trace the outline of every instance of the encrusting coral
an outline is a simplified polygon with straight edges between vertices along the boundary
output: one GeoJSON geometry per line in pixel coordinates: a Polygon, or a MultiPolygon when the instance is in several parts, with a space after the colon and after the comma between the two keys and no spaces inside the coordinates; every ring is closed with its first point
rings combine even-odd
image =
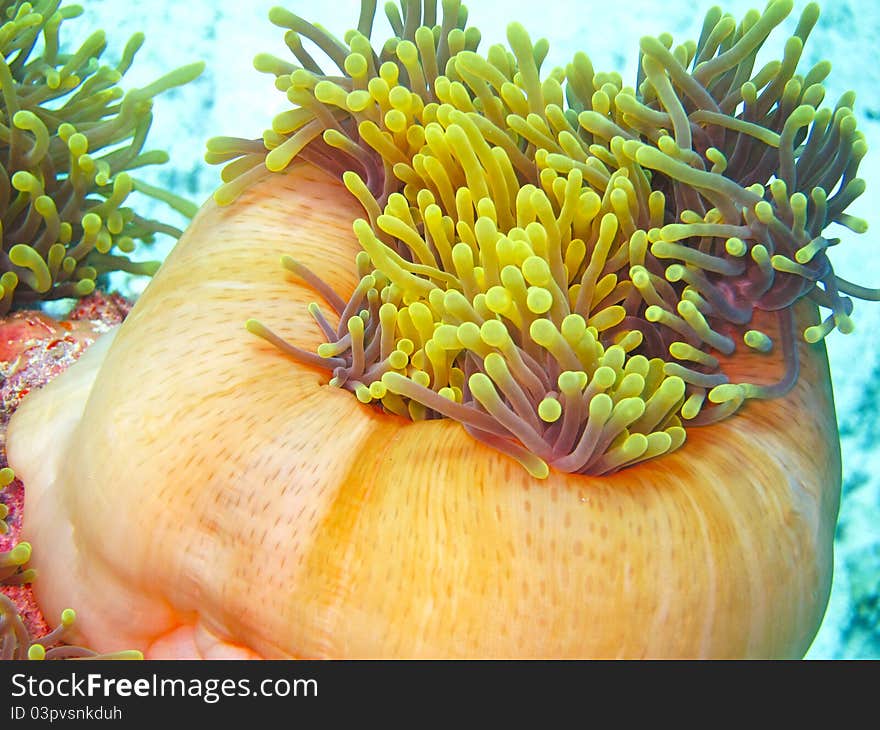
{"type": "Polygon", "coordinates": [[[78,630],[102,651],[133,644],[150,656],[799,656],[809,647],[827,603],[840,484],[839,449],[823,339],[834,328],[851,330],[852,295],[875,300],[878,293],[839,279],[830,266],[828,224],[864,229],[844,209],[865,187],[855,172],[866,151],[846,94],[833,111],[821,107],[827,62],[798,76],[797,60],[819,10],[808,4],[781,60],[753,69],[759,47],[793,7],[779,0],[740,21],[712,9],[699,40],[675,47],[669,35],[643,39],[637,86],[627,88],[617,74],[596,73],[585,55],[540,77],[547,44],[510,25],[510,50],[494,45],[483,57],[458,1],[387,6],[395,36],[379,48],[369,41],[376,3],[364,2],[358,28],[339,40],[281,8],[271,12],[298,64],[262,56],[256,60],[294,104],[259,141],[220,137],[209,142],[209,161],[227,163],[215,202],[204,207],[118,331],[99,340],[70,370],[23,403],[9,427],[9,456],[30,491],[25,535],[39,549],[40,601],[51,616],[65,604],[78,606],[78,630]],[[317,45],[339,69],[328,75],[304,48],[303,38],[317,45]],[[316,291],[335,313],[328,317],[311,301],[316,291]],[[125,448],[106,448],[125,433],[125,448]]]}
{"type": "Polygon", "coordinates": [[[159,221],[144,218],[125,203],[132,190],[156,197],[190,218],[197,211],[191,202],[137,180],[129,171],[168,161],[165,152],[142,150],[152,122],[152,99],[162,92],[193,80],[203,71],[202,62],[174,70],[146,87],[123,92],[118,84],[131,65],[145,37],[136,33],[129,41],[118,64],[110,66],[99,63],[106,46],[104,31],[93,32],[74,53],[65,52],[61,32],[64,21],[82,13],[80,5],[62,5],[60,0],[0,1],[0,91],[0,221],[3,225],[0,252],[0,315],[12,308],[42,300],[84,296],[94,291],[97,276],[113,271],[152,275],[159,262],[136,262],[127,258],[139,241],[150,242],[158,231],[179,238],[180,230],[159,221]]]}

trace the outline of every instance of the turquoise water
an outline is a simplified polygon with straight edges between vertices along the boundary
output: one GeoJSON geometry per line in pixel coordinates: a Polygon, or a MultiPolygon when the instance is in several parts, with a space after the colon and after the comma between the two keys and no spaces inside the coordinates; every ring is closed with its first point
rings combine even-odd
{"type": "MultiPolygon", "coordinates": [[[[86,18],[69,23],[70,29],[104,27],[111,36],[108,57],[115,58],[130,34],[143,29],[148,39],[127,79],[129,85],[145,84],[172,68],[197,60],[207,61],[207,70],[197,82],[159,98],[150,146],[169,150],[173,165],[143,176],[200,202],[217,186],[217,170],[206,167],[201,158],[205,138],[219,134],[257,136],[284,104],[283,96],[274,90],[271,79],[252,70],[251,59],[258,52],[287,53],[277,29],[264,18],[274,2],[255,0],[244,3],[220,0],[153,0],[143,3],[123,3],[118,0],[86,0],[86,18]]],[[[844,489],[836,547],[836,573],[827,618],[808,656],[815,658],[880,657],[880,538],[880,470],[876,469],[878,434],[876,414],[878,399],[880,304],[856,303],[856,332],[846,337],[835,332],[828,340],[844,459],[844,489]]],[[[497,3],[476,1],[469,3],[472,21],[484,31],[484,44],[501,41],[507,20],[520,20],[535,37],[546,36],[552,43],[548,66],[562,64],[577,50],[586,50],[598,70],[619,70],[628,81],[635,78],[637,41],[641,35],[670,31],[676,39],[697,38],[707,2],[695,13],[692,2],[526,2],[518,0],[497,3]]],[[[825,57],[834,62],[825,103],[833,103],[845,89],[857,90],[856,114],[872,150],[859,172],[868,181],[868,193],[851,208],[852,213],[867,219],[872,229],[880,226],[874,191],[880,190],[878,127],[880,116],[880,74],[869,43],[880,29],[880,13],[874,3],[835,0],[828,3],[805,51],[802,69],[825,57]]],[[[873,233],[859,237],[844,231],[846,243],[833,255],[834,268],[843,276],[869,286],[880,286],[880,265],[872,250],[873,233]]],[[[304,17],[317,20],[339,35],[357,20],[358,3],[348,0],[333,3],[289,2],[285,5],[304,17]]],[[[777,57],[804,4],[797,2],[793,15],[768,43],[770,56],[777,57]]],[[[756,3],[735,1],[722,6],[739,17],[756,3]]],[[[142,281],[120,283],[136,295],[142,281]]]]}

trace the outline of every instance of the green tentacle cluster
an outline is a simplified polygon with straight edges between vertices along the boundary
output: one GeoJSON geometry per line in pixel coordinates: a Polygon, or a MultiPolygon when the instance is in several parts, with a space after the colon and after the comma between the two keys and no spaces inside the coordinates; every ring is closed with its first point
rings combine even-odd
{"type": "MultiPolygon", "coordinates": [[[[6,467],[1,469],[0,470],[0,492],[12,482],[14,478],[14,473],[10,468],[6,467]]],[[[4,503],[0,502],[0,535],[6,534],[9,528],[5,520],[8,515],[8,506],[4,503]]]]}
{"type": "Polygon", "coordinates": [[[152,98],[170,88],[187,83],[201,74],[203,63],[181,67],[143,88],[125,92],[117,85],[130,66],[144,39],[141,33],[131,37],[116,67],[99,63],[106,46],[104,31],[96,31],[73,53],[64,52],[60,32],[63,22],[82,13],[78,5],[61,5],[61,0],[1,0],[0,5],[0,94],[0,223],[3,229],[0,250],[0,314],[33,301],[83,296],[93,291],[97,276],[115,270],[151,276],[158,262],[133,262],[125,255],[133,251],[137,241],[150,242],[158,231],[177,237],[181,232],[174,227],[142,217],[124,203],[133,189],[159,199],[191,218],[196,207],[179,197],[136,180],[128,171],[168,161],[165,152],[142,150],[152,121],[152,98]]]}
{"type": "Polygon", "coordinates": [[[72,609],[66,609],[62,612],[59,625],[47,634],[37,639],[31,637],[14,603],[4,594],[0,592],[0,660],[22,660],[96,659],[107,660],[136,660],[144,658],[141,652],[133,650],[102,654],[86,648],[62,643],[70,634],[77,615],[72,609]]]}
{"type": "Polygon", "coordinates": [[[792,0],[776,0],[738,21],[716,8],[709,11],[699,40],[676,45],[668,34],[641,39],[639,77],[631,88],[615,73],[597,73],[582,52],[565,67],[541,74],[548,42],[533,42],[518,23],[508,26],[508,49],[498,44],[479,55],[480,32],[466,26],[467,13],[457,0],[441,3],[406,0],[385,7],[394,35],[380,46],[370,41],[376,2],[364,1],[358,28],[340,39],[280,8],[270,12],[298,63],[259,55],[256,68],[272,73],[294,107],[278,116],[260,141],[220,137],[208,142],[208,161],[226,163],[216,200],[225,205],[257,179],[303,158],[337,175],[367,213],[353,227],[363,249],[356,263],[361,280],[347,303],[298,262],[286,257],[281,263],[316,289],[339,316],[335,327],[314,304],[310,310],[328,340],[314,353],[302,351],[253,319],[246,326],[298,360],[333,371],[332,384],[351,390],[360,400],[413,419],[447,417],[458,420],[475,436],[519,460],[535,477],[556,470],[602,475],[671,451],[684,443],[684,426],[712,423],[734,414],[747,399],[783,396],[798,378],[797,346],[791,306],[805,296],[830,313],[802,335],[814,343],[836,328],[851,331],[852,296],[878,300],[880,293],[837,278],[826,254],[840,240],[824,234],[831,222],[861,233],[867,225],[844,211],[865,188],[856,170],[867,149],[852,112],[854,94],[848,93],[831,109],[821,107],[829,63],[796,73],[805,40],[818,18],[817,5],[807,5],[781,59],[754,68],[761,44],[792,10],[792,0]],[[765,355],[780,345],[788,370],[775,386],[732,381],[720,363],[739,351],[765,355]],[[749,326],[756,309],[776,312],[780,342],[749,326]],[[327,75],[302,45],[307,38],[339,68],[327,75]]]}

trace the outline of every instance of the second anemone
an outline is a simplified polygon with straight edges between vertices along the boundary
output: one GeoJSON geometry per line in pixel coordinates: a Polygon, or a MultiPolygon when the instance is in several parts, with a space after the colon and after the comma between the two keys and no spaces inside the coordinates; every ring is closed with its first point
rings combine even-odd
{"type": "Polygon", "coordinates": [[[0,122],[0,221],[3,225],[0,252],[0,314],[42,300],[84,296],[94,291],[96,278],[113,270],[151,276],[159,262],[136,262],[127,258],[138,242],[151,242],[157,232],[179,237],[181,231],[160,221],[144,218],[125,202],[133,190],[159,199],[191,218],[196,206],[175,195],[137,180],[130,172],[141,167],[167,162],[166,152],[143,150],[152,121],[152,100],[157,94],[195,79],[204,67],[200,62],[177,69],[143,88],[124,92],[118,85],[145,39],[140,32],[129,40],[116,66],[100,63],[107,44],[103,30],[92,33],[75,52],[65,52],[60,30],[64,22],[83,13],[80,5],[62,5],[60,0],[0,1],[0,122]]]}

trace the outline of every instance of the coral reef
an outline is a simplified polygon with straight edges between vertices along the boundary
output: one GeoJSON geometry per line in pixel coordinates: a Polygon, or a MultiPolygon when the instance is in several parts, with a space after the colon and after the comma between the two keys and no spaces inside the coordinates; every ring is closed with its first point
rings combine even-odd
{"type": "Polygon", "coordinates": [[[177,69],[145,87],[124,92],[118,84],[131,65],[144,39],[143,34],[133,35],[115,67],[100,63],[106,44],[103,31],[95,31],[75,52],[66,52],[61,34],[64,22],[83,12],[78,5],[62,5],[60,0],[4,0],[0,5],[0,53],[0,85],[3,93],[0,102],[4,132],[0,141],[0,205],[2,228],[0,256],[0,314],[35,301],[84,296],[94,291],[96,278],[112,270],[151,275],[159,262],[134,262],[128,258],[138,241],[150,242],[158,232],[179,236],[180,231],[159,221],[143,218],[125,202],[133,190],[159,199],[191,218],[196,206],[171,193],[136,180],[130,171],[168,161],[163,151],[143,151],[152,120],[152,99],[162,92],[195,79],[204,67],[200,62],[177,69]]]}

